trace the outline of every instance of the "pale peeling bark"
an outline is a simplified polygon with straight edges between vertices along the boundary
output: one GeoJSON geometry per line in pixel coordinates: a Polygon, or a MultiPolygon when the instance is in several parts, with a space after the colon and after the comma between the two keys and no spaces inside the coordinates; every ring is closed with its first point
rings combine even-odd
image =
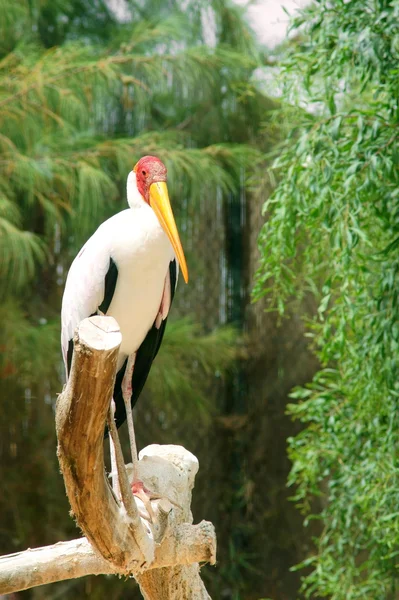
{"type": "MultiPolygon", "coordinates": [[[[191,492],[194,486],[194,480],[199,466],[196,457],[180,446],[165,446],[151,445],[140,452],[139,472],[141,477],[160,492],[161,496],[167,496],[173,502],[180,503],[181,509],[173,511],[169,520],[169,525],[176,533],[184,523],[192,523],[193,518],[190,510],[191,502],[191,492]]],[[[184,566],[178,560],[172,568],[160,568],[148,570],[136,576],[142,592],[147,600],[159,599],[178,600],[209,600],[210,598],[201,579],[198,564],[189,564],[193,561],[188,560],[184,566]]],[[[208,531],[209,537],[206,545],[213,546],[212,540],[214,535],[213,526],[209,523],[210,528],[208,531]]],[[[216,556],[212,556],[209,562],[214,563],[216,556]]]]}
{"type": "Polygon", "coordinates": [[[147,534],[139,517],[136,505],[132,502],[133,508],[129,518],[123,512],[107,480],[104,468],[103,439],[106,420],[114,385],[118,352],[122,337],[116,321],[109,317],[93,317],[80,322],[74,341],[74,351],[70,378],[65,389],[57,400],[56,423],[58,442],[58,455],[67,493],[73,513],[81,529],[95,549],[121,573],[127,574],[139,570],[152,561],[154,556],[154,544],[147,534]],[[133,561],[131,548],[137,545],[143,555],[133,561]]]}
{"type": "MultiPolygon", "coordinates": [[[[82,577],[87,575],[118,574],[113,568],[111,564],[98,555],[85,537],[65,542],[60,542],[49,546],[27,550],[22,552],[0,557],[0,594],[6,594],[64,580],[82,577]]],[[[214,562],[214,549],[212,545],[214,538],[213,526],[209,522],[203,521],[196,525],[185,524],[173,531],[173,536],[166,538],[162,544],[156,548],[154,563],[148,568],[155,569],[194,562],[214,562]]]]}
{"type": "Polygon", "coordinates": [[[147,488],[163,497],[152,504],[158,517],[156,525],[151,527],[139,515],[133,496],[124,505],[115,497],[105,473],[103,451],[103,435],[115,378],[117,356],[121,338],[119,328],[115,320],[109,317],[91,317],[80,324],[74,340],[75,349],[70,378],[57,403],[56,422],[58,441],[58,456],[73,514],[86,538],[0,557],[0,593],[8,593],[47,583],[94,574],[133,575],[139,583],[145,600],[204,600],[209,598],[199,575],[199,562],[216,563],[216,540],[213,524],[203,521],[194,527],[190,510],[191,494],[198,465],[197,458],[180,446],[149,446],[140,453],[139,474],[147,488]]]}

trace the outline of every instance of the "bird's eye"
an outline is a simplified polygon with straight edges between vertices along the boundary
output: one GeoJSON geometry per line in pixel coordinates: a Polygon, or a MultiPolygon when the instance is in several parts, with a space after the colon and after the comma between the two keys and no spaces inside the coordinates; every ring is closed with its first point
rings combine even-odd
{"type": "Polygon", "coordinates": [[[145,176],[146,176],[146,171],[144,170],[142,170],[142,175],[145,176]]]}

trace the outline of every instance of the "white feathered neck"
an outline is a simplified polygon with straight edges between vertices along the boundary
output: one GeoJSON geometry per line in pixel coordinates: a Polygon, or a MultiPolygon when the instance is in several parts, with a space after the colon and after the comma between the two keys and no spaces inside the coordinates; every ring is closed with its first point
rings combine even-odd
{"type": "Polygon", "coordinates": [[[141,208],[147,204],[142,196],[139,191],[137,187],[136,175],[134,171],[131,171],[128,176],[127,181],[127,200],[129,205],[131,209],[141,208]]]}

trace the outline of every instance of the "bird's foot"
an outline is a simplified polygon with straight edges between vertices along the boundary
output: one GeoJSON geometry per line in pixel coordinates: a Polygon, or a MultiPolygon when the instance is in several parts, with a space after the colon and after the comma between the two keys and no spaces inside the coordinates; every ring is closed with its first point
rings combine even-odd
{"type": "Polygon", "coordinates": [[[141,515],[152,523],[156,523],[156,516],[153,508],[150,501],[162,499],[159,494],[152,492],[146,488],[143,482],[139,480],[135,480],[131,485],[132,492],[134,496],[138,498],[143,503],[146,513],[141,510],[141,515]]]}
{"type": "Polygon", "coordinates": [[[159,493],[152,492],[146,488],[143,482],[137,479],[131,485],[132,493],[139,500],[138,507],[139,513],[141,517],[148,521],[148,526],[152,532],[155,543],[160,543],[164,537],[167,529],[170,513],[173,507],[172,505],[178,506],[177,504],[159,493]],[[139,507],[142,502],[143,508],[139,507]]]}

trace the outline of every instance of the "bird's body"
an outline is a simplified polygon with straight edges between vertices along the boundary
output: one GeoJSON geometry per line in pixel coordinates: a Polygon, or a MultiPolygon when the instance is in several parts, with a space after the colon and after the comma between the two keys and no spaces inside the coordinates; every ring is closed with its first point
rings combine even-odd
{"type": "Polygon", "coordinates": [[[62,325],[61,342],[67,377],[70,371],[73,351],[73,336],[81,320],[96,314],[102,314],[114,317],[118,323],[122,334],[122,341],[119,352],[113,398],[113,408],[116,425],[120,426],[127,417],[135,476],[135,486],[140,485],[137,479],[137,455],[133,424],[132,409],[140,394],[163,338],[167,318],[176,287],[179,263],[186,282],[188,277],[185,259],[170,204],[166,184],[166,169],[162,162],[155,157],[148,156],[141,158],[127,178],[127,193],[129,208],[117,214],[103,223],[81,249],[71,266],[66,282],[62,305],[62,325]]]}
{"type": "Polygon", "coordinates": [[[131,208],[126,211],[127,221],[132,221],[131,230],[136,233],[134,244],[129,243],[129,227],[125,222],[122,235],[125,239],[124,251],[120,253],[115,253],[115,261],[118,267],[118,280],[113,298],[107,313],[115,318],[120,325],[122,336],[122,342],[120,352],[125,357],[138,350],[146,335],[153,325],[160,309],[165,283],[165,279],[169,274],[169,264],[174,258],[174,253],[170,242],[161,227],[151,208],[146,205],[140,212],[140,218],[136,218],[131,208]],[[134,319],[133,315],[140,315],[140,319],[134,319]]]}
{"type": "Polygon", "coordinates": [[[98,312],[114,317],[118,323],[122,334],[122,341],[119,353],[117,370],[121,368],[127,356],[137,351],[155,322],[161,306],[166,277],[168,277],[170,263],[176,258],[170,242],[153,211],[148,205],[143,203],[141,207],[126,209],[104,222],[87,242],[75,259],[68,274],[63,301],[62,316],[62,346],[66,365],[69,342],[73,339],[74,331],[81,320],[98,312]],[[106,287],[106,276],[114,279],[106,287]]]}
{"type": "Polygon", "coordinates": [[[111,430],[111,456],[114,490],[118,494],[116,475],[116,459],[114,442],[116,429],[127,419],[133,466],[132,492],[144,502],[151,517],[152,511],[150,503],[151,495],[138,477],[138,458],[133,423],[132,409],[140,394],[161,344],[170,307],[176,287],[179,263],[186,283],[188,279],[187,266],[171,208],[166,184],[167,174],[165,165],[156,157],[146,156],[139,160],[127,179],[127,195],[129,208],[117,214],[103,223],[82,248],[73,262],[67,277],[62,305],[62,325],[61,342],[67,377],[70,371],[73,352],[73,336],[81,320],[96,314],[102,314],[114,317],[118,323],[122,334],[122,341],[119,351],[113,396],[110,400],[110,410],[108,424],[111,430]]]}

